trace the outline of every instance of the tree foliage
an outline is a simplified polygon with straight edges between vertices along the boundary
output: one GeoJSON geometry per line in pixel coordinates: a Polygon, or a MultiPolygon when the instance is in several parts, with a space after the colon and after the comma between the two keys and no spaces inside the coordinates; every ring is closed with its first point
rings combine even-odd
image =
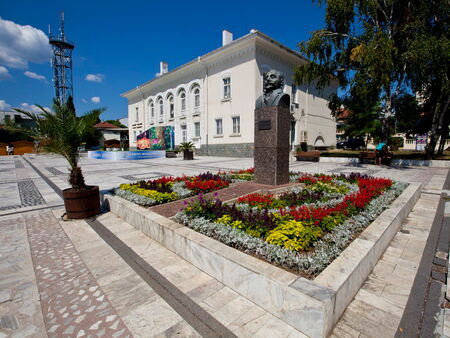
{"type": "Polygon", "coordinates": [[[61,155],[68,161],[71,171],[69,178],[69,182],[74,189],[83,189],[85,186],[81,170],[78,166],[79,158],[79,146],[93,130],[93,126],[99,118],[104,109],[96,109],[88,112],[79,118],[76,114],[72,98],[70,96],[66,104],[61,104],[58,100],[54,100],[53,108],[54,112],[47,111],[43,107],[38,105],[41,112],[37,114],[20,109],[15,108],[16,111],[25,114],[35,122],[35,127],[29,130],[33,136],[41,141],[41,145],[43,149],[49,152],[61,155]]]}
{"type": "MultiPolygon", "coordinates": [[[[383,122],[383,136],[386,140],[392,130],[393,123],[401,118],[401,125],[413,123],[402,121],[418,119],[417,106],[413,107],[411,97],[416,93],[420,93],[426,103],[434,107],[432,112],[436,127],[431,129],[432,139],[438,137],[444,128],[445,117],[448,110],[449,89],[448,78],[449,53],[450,49],[448,33],[449,15],[449,3],[445,0],[324,0],[315,2],[326,5],[325,27],[312,33],[310,40],[299,43],[300,53],[311,61],[297,68],[295,74],[295,79],[298,84],[316,82],[319,88],[329,84],[333,78],[339,82],[340,92],[330,100],[330,108],[334,115],[343,107],[351,111],[355,122],[367,121],[366,129],[357,123],[353,125],[353,129],[362,128],[361,133],[370,130],[377,132],[373,125],[375,118],[383,122]],[[439,121],[443,122],[439,128],[439,121]]],[[[430,141],[430,149],[435,146],[430,141]]]]}

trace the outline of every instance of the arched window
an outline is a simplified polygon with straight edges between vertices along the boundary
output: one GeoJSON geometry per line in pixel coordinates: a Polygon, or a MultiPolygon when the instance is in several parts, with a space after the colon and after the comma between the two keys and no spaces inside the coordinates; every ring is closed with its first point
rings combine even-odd
{"type": "Polygon", "coordinates": [[[174,118],[174,100],[173,95],[171,95],[168,100],[169,104],[169,118],[174,118]]]}
{"type": "Polygon", "coordinates": [[[185,112],[186,108],[186,94],[183,90],[180,95],[180,108],[181,112],[185,112]]]}
{"type": "Polygon", "coordinates": [[[149,104],[150,120],[154,120],[155,116],[155,109],[153,101],[150,101],[149,104]]]}
{"type": "Polygon", "coordinates": [[[199,108],[200,106],[200,89],[197,87],[196,87],[193,92],[194,96],[194,108],[199,108]]]}
{"type": "Polygon", "coordinates": [[[164,112],[164,107],[162,98],[159,98],[158,102],[159,110],[159,114],[161,119],[163,118],[164,112]]]}

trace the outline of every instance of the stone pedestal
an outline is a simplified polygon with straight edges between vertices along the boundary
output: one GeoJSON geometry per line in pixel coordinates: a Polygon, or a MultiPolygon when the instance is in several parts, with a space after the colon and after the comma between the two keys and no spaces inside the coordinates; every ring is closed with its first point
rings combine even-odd
{"type": "Polygon", "coordinates": [[[276,107],[255,108],[255,123],[254,154],[255,181],[262,184],[275,185],[285,184],[289,182],[289,142],[290,120],[290,113],[288,107],[276,107]]]}

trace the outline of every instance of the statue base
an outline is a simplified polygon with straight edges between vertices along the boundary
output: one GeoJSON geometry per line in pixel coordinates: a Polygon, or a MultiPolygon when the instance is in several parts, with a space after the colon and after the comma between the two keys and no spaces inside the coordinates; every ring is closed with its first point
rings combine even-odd
{"type": "Polygon", "coordinates": [[[288,107],[273,106],[255,109],[255,126],[254,149],[254,156],[255,178],[256,183],[271,185],[289,184],[289,150],[290,113],[288,107]]]}

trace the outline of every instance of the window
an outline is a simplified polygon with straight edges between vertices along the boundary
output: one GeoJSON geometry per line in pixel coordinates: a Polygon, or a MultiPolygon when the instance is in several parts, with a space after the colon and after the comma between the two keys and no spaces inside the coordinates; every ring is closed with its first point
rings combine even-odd
{"type": "Polygon", "coordinates": [[[150,103],[150,119],[153,120],[154,120],[155,114],[154,104],[152,100],[150,103]]]}
{"type": "Polygon", "coordinates": [[[223,133],[223,128],[222,119],[216,119],[216,135],[222,135],[223,133]]]}
{"type": "Polygon", "coordinates": [[[228,77],[223,79],[223,97],[224,99],[228,99],[231,98],[231,82],[230,77],[228,77]]]}
{"type": "Polygon", "coordinates": [[[187,142],[187,129],[186,125],[181,125],[182,137],[182,142],[187,142]]]}
{"type": "Polygon", "coordinates": [[[136,112],[135,116],[135,120],[136,122],[139,121],[139,108],[137,107],[135,107],[135,114],[136,112]]]}
{"type": "Polygon", "coordinates": [[[169,99],[169,115],[172,120],[174,117],[174,100],[173,96],[170,96],[169,99]]]}
{"type": "Polygon", "coordinates": [[[292,83],[291,92],[292,103],[298,103],[297,100],[297,87],[294,83],[293,85],[292,83]]]}
{"type": "Polygon", "coordinates": [[[164,114],[164,110],[163,101],[161,97],[158,102],[160,117],[162,119],[164,114]]]}
{"type": "Polygon", "coordinates": [[[194,108],[199,108],[200,106],[200,90],[199,88],[195,88],[194,93],[194,108]]]}
{"type": "Polygon", "coordinates": [[[233,134],[240,134],[240,117],[232,117],[233,134]]]}
{"type": "Polygon", "coordinates": [[[133,140],[136,141],[137,139],[137,131],[133,131],[133,140]]]}
{"type": "Polygon", "coordinates": [[[200,137],[200,122],[196,122],[194,123],[195,133],[195,137],[200,137]]]}
{"type": "Polygon", "coordinates": [[[185,92],[182,92],[180,95],[180,108],[181,112],[184,112],[186,109],[186,96],[185,92]]]}

